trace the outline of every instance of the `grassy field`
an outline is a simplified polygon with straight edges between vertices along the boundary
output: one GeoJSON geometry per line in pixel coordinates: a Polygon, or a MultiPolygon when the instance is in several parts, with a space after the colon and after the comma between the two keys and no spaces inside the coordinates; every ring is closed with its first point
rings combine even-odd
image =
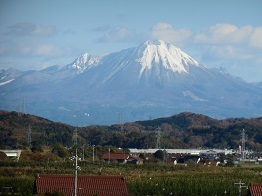
{"type": "MultiPolygon", "coordinates": [[[[178,166],[162,164],[145,164],[140,166],[136,165],[111,164],[99,162],[80,162],[81,171],[79,171],[79,175],[122,175],[127,179],[128,190],[130,195],[201,195],[238,195],[238,187],[233,184],[242,180],[246,185],[253,182],[262,183],[262,165],[246,166],[222,167],[199,165],[178,166]]],[[[54,162],[50,163],[40,162],[17,162],[19,163],[10,162],[4,163],[0,161],[0,195],[33,195],[34,176],[38,173],[43,174],[73,174],[73,166],[72,162],[54,162]]],[[[245,195],[246,189],[242,187],[242,194],[245,195]]]]}

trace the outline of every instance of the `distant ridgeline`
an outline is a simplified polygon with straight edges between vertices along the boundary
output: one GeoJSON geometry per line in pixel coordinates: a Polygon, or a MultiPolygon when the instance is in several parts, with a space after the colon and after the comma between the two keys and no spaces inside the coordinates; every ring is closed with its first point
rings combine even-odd
{"type": "Polygon", "coordinates": [[[73,131],[77,128],[79,136],[79,146],[85,143],[95,145],[110,145],[123,148],[144,148],[142,149],[154,148],[161,143],[161,148],[209,148],[232,149],[237,149],[241,142],[241,134],[243,129],[245,129],[246,138],[246,147],[251,150],[261,152],[262,148],[262,117],[249,119],[241,118],[233,118],[221,120],[217,120],[204,115],[191,113],[181,113],[170,117],[144,121],[140,121],[121,124],[117,124],[106,126],[95,125],[84,127],[75,127],[63,123],[53,122],[47,119],[31,115],[14,112],[4,111],[0,111],[0,149],[14,149],[37,145],[47,145],[51,146],[58,143],[69,147],[73,145],[72,141],[73,131]]]}

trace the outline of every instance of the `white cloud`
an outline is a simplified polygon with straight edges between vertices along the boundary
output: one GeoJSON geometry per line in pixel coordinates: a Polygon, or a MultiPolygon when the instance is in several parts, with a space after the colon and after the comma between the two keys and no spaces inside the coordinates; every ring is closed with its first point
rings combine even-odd
{"type": "Polygon", "coordinates": [[[262,27],[259,27],[255,28],[250,38],[250,45],[253,47],[258,48],[262,48],[262,27]]]}
{"type": "Polygon", "coordinates": [[[239,28],[237,26],[230,24],[219,24],[210,27],[202,33],[195,36],[195,40],[197,43],[212,44],[239,44],[248,41],[253,31],[253,27],[249,26],[246,26],[239,28]]]}
{"type": "Polygon", "coordinates": [[[240,76],[249,81],[261,80],[261,65],[262,31],[262,27],[245,26],[241,27],[231,24],[217,24],[204,30],[199,34],[194,35],[194,45],[201,53],[200,61],[207,66],[213,66],[218,67],[220,66],[225,67],[234,75],[240,76]],[[255,73],[253,77],[251,73],[255,73]]]}
{"type": "Polygon", "coordinates": [[[160,39],[169,42],[173,43],[176,45],[183,45],[191,36],[191,31],[187,29],[177,29],[177,30],[172,27],[173,26],[167,23],[159,23],[155,25],[154,25],[152,29],[151,34],[152,39],[160,39]]]}
{"type": "Polygon", "coordinates": [[[207,46],[204,56],[204,58],[207,58],[215,60],[215,61],[220,60],[235,60],[240,61],[238,60],[244,61],[249,60],[253,60],[254,57],[255,59],[255,55],[253,52],[246,48],[241,47],[241,46],[223,45],[212,45],[208,47],[207,46]]]}

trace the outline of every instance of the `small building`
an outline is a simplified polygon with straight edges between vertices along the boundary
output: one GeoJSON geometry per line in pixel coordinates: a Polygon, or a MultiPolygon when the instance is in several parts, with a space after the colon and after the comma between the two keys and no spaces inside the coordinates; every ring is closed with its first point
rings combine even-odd
{"type": "MultiPolygon", "coordinates": [[[[77,176],[77,196],[91,196],[95,195],[100,196],[120,196],[128,195],[128,192],[125,178],[122,176],[77,176]]],[[[35,180],[34,191],[36,195],[44,195],[47,193],[55,193],[53,192],[61,193],[66,196],[72,196],[74,192],[74,175],[55,175],[37,174],[35,180]]]]}
{"type": "Polygon", "coordinates": [[[132,156],[128,158],[127,163],[141,165],[143,164],[143,159],[137,156],[132,156]]]}
{"type": "Polygon", "coordinates": [[[18,161],[20,157],[22,150],[6,150],[0,149],[0,153],[1,152],[5,153],[7,157],[10,157],[14,160],[18,161]]]}
{"type": "Polygon", "coordinates": [[[260,183],[252,183],[248,186],[247,195],[248,196],[261,196],[262,194],[262,184],[260,183]]]}
{"type": "Polygon", "coordinates": [[[128,158],[130,157],[129,154],[123,153],[106,153],[102,155],[102,159],[107,162],[111,161],[110,162],[126,163],[128,158]]]}

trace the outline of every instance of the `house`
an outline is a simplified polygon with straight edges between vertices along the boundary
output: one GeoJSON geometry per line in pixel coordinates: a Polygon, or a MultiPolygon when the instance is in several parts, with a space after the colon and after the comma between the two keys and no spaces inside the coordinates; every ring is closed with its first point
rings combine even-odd
{"type": "Polygon", "coordinates": [[[102,159],[107,162],[115,162],[122,163],[126,163],[128,158],[129,158],[129,154],[123,153],[106,153],[102,155],[102,159]]]}
{"type": "Polygon", "coordinates": [[[127,163],[136,164],[140,165],[143,164],[143,159],[137,156],[132,156],[128,158],[127,163]]]}
{"type": "Polygon", "coordinates": [[[247,195],[248,196],[261,196],[262,194],[262,184],[260,183],[261,184],[257,183],[252,183],[248,186],[247,195]]]}
{"type": "MultiPolygon", "coordinates": [[[[122,176],[77,176],[77,196],[85,195],[89,195],[106,196],[120,196],[128,195],[128,192],[125,178],[122,176]]],[[[72,196],[75,190],[74,185],[74,175],[51,175],[37,174],[35,180],[34,191],[36,195],[44,195],[47,193],[52,193],[56,192],[61,193],[66,196],[72,196]]]]}

